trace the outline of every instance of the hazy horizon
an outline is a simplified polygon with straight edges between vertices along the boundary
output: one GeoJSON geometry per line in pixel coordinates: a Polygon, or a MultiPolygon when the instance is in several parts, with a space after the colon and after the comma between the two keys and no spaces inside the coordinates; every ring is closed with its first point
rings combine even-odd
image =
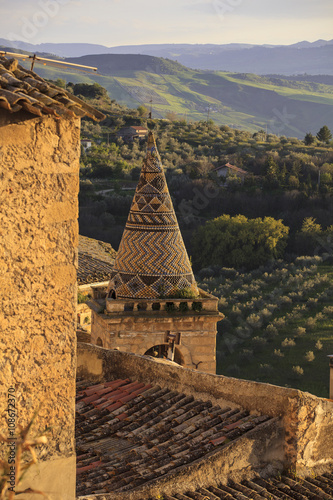
{"type": "Polygon", "coordinates": [[[10,3],[0,0],[0,32],[2,38],[22,41],[34,44],[47,43],[91,43],[112,47],[124,45],[161,44],[221,44],[236,43],[288,45],[302,41],[314,42],[319,39],[328,40],[332,39],[333,2],[329,0],[282,0],[278,3],[272,3],[265,0],[199,0],[171,0],[167,3],[148,0],[137,2],[133,0],[97,0],[93,3],[87,0],[14,0],[10,3]]]}

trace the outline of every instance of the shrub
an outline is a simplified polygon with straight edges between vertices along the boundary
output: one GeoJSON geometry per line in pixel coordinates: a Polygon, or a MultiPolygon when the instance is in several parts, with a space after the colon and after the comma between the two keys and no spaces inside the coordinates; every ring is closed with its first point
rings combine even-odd
{"type": "Polygon", "coordinates": [[[261,311],[261,315],[263,319],[263,320],[267,320],[272,316],[272,312],[267,308],[265,308],[261,311]]]}
{"type": "Polygon", "coordinates": [[[296,341],[295,343],[294,339],[288,338],[286,338],[282,341],[281,346],[284,347],[292,347],[296,345],[296,341]]]}
{"type": "Polygon", "coordinates": [[[224,297],[220,297],[219,302],[218,304],[219,308],[227,308],[228,306],[228,302],[226,298],[224,297]]]}
{"type": "Polygon", "coordinates": [[[308,351],[305,356],[305,358],[308,362],[312,362],[315,358],[315,356],[313,352],[314,351],[308,351]]]}
{"type": "Polygon", "coordinates": [[[253,313],[248,316],[246,320],[249,325],[254,328],[260,328],[262,324],[262,320],[260,316],[253,313]]]}
{"type": "Polygon", "coordinates": [[[274,326],[279,329],[285,327],[286,323],[286,319],[283,317],[279,317],[281,318],[276,318],[274,321],[274,326]]]}
{"type": "Polygon", "coordinates": [[[321,341],[319,340],[318,340],[315,345],[315,346],[317,350],[321,350],[323,347],[323,345],[321,341]]]}
{"type": "Polygon", "coordinates": [[[297,327],[295,331],[295,335],[299,337],[300,337],[306,334],[306,328],[302,327],[297,327]]]}
{"type": "Polygon", "coordinates": [[[265,338],[269,340],[273,340],[274,338],[278,336],[278,331],[276,327],[271,324],[269,324],[264,332],[264,334],[265,338]]]}
{"type": "Polygon", "coordinates": [[[234,304],[236,305],[233,305],[230,313],[229,316],[234,319],[237,319],[239,316],[242,317],[242,313],[238,305],[234,304]]]}
{"type": "Polygon", "coordinates": [[[313,297],[309,298],[307,302],[307,306],[309,309],[314,308],[317,306],[318,300],[317,298],[311,298],[313,297]]]}
{"type": "Polygon", "coordinates": [[[304,373],[304,371],[302,367],[298,366],[293,366],[292,369],[295,375],[299,377],[303,375],[304,373]]]}
{"type": "Polygon", "coordinates": [[[280,349],[274,349],[274,355],[278,356],[279,357],[284,357],[284,353],[282,353],[280,349]]]}
{"type": "Polygon", "coordinates": [[[193,299],[197,298],[198,295],[192,290],[189,288],[186,288],[177,290],[172,294],[167,296],[169,297],[167,298],[189,299],[193,299]]]}
{"type": "Polygon", "coordinates": [[[266,306],[268,310],[271,314],[277,309],[278,305],[276,304],[267,304],[267,306],[266,306]]]}
{"type": "Polygon", "coordinates": [[[89,299],[89,297],[80,292],[78,292],[77,296],[77,300],[78,304],[81,304],[87,302],[89,299]]]}
{"type": "Polygon", "coordinates": [[[313,330],[316,324],[316,319],[312,317],[309,317],[306,322],[306,328],[311,331],[312,330],[313,330]]]}

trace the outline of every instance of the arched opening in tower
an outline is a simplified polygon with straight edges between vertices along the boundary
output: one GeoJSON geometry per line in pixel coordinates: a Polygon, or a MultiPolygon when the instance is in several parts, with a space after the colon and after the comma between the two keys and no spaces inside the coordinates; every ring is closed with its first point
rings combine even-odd
{"type": "MultiPolygon", "coordinates": [[[[152,347],[145,352],[144,355],[148,355],[153,357],[156,358],[168,359],[168,354],[169,344],[160,344],[152,347]]],[[[186,365],[185,364],[185,359],[183,355],[178,347],[174,347],[174,357],[173,361],[178,364],[182,366],[186,365]]]]}

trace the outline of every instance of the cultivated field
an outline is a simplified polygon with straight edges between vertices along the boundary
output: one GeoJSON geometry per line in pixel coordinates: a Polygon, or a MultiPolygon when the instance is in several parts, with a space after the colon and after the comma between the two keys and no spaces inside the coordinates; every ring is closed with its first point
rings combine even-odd
{"type": "Polygon", "coordinates": [[[328,397],[329,385],[329,364],[327,355],[333,354],[333,266],[328,264],[330,258],[315,257],[298,257],[294,262],[288,263],[280,260],[243,274],[233,269],[219,268],[209,268],[199,271],[199,286],[219,297],[219,310],[225,314],[225,319],[219,322],[217,344],[217,373],[296,388],[324,397],[328,397]]]}

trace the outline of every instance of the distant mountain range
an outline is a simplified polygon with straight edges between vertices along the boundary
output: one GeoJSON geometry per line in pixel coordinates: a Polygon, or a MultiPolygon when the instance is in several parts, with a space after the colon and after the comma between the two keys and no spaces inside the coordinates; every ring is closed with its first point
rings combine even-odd
{"type": "Polygon", "coordinates": [[[207,44],[162,44],[134,45],[111,47],[107,47],[103,45],[80,43],[46,43],[35,45],[20,41],[13,42],[0,38],[0,46],[13,47],[27,51],[34,52],[50,53],[62,57],[77,57],[95,54],[139,54],[167,58],[178,62],[190,68],[205,70],[211,70],[254,73],[261,75],[270,73],[286,75],[304,74],[315,75],[322,74],[333,75],[333,40],[319,40],[311,43],[306,41],[284,46],[278,45],[228,44],[221,45],[207,44]]]}
{"type": "MultiPolygon", "coordinates": [[[[67,62],[97,67],[98,74],[81,73],[69,67],[55,67],[36,64],[34,70],[42,77],[55,80],[62,78],[67,82],[91,84],[97,82],[106,88],[111,98],[122,104],[133,108],[143,104],[148,108],[152,107],[154,118],[175,117],[193,120],[205,120],[209,117],[218,123],[255,132],[261,128],[275,134],[303,138],[308,131],[314,134],[325,124],[333,131],[333,73],[324,74],[289,76],[273,74],[258,75],[245,71],[231,71],[193,70],[169,58],[138,54],[91,54],[78,57],[65,58],[67,62]]],[[[305,51],[331,50],[333,45],[319,41],[314,44],[303,42],[289,49],[301,54],[305,51]]],[[[250,54],[252,50],[273,51],[279,49],[266,47],[239,49],[231,45],[223,51],[230,55],[242,50],[250,54]]],[[[5,50],[17,51],[24,50],[16,46],[5,50]]],[[[43,44],[42,50],[50,50],[49,44],[43,44]]],[[[199,46],[203,52],[208,46],[199,46]]],[[[30,62],[22,62],[23,65],[29,66],[30,62]]],[[[44,52],[45,56],[53,58],[49,54],[44,52]]],[[[182,46],[190,50],[192,46],[182,46]]]]}

